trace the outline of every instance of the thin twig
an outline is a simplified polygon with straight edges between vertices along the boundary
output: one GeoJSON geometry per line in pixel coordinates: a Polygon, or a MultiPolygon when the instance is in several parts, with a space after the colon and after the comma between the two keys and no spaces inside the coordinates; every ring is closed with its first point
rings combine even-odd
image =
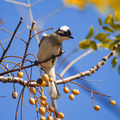
{"type": "Polygon", "coordinates": [[[20,94],[18,101],[17,108],[16,109],[15,120],[17,120],[17,116],[18,110],[19,105],[21,96],[24,90],[25,86],[24,86],[20,94]]]}
{"type": "Polygon", "coordinates": [[[21,17],[20,21],[15,30],[13,34],[9,43],[7,47],[3,53],[1,57],[0,62],[1,63],[3,59],[9,48],[16,33],[20,25],[23,21],[23,17],[21,17]]]}
{"type": "Polygon", "coordinates": [[[0,43],[0,44],[3,50],[5,51],[5,50],[1,42],[0,43]]]}
{"type": "MultiPolygon", "coordinates": [[[[26,45],[26,49],[24,55],[24,57],[22,58],[26,58],[27,53],[30,42],[32,38],[32,32],[35,22],[32,22],[32,26],[30,30],[30,35],[29,36],[28,43],[26,45]]],[[[23,67],[25,59],[22,60],[21,68],[22,67],[23,67]]]]}
{"type": "MultiPolygon", "coordinates": [[[[2,30],[12,35],[14,34],[4,29],[0,28],[0,30],[2,30]]],[[[19,38],[21,40],[25,43],[27,42],[25,41],[21,38],[19,36],[15,35],[15,37],[19,38]]]]}

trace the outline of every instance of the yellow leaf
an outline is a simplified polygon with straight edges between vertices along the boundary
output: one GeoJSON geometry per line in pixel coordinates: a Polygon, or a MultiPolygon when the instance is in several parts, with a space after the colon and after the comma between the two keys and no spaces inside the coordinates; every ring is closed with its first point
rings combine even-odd
{"type": "Polygon", "coordinates": [[[120,11],[116,10],[118,11],[115,11],[114,16],[115,21],[118,22],[120,19],[120,11]]]}

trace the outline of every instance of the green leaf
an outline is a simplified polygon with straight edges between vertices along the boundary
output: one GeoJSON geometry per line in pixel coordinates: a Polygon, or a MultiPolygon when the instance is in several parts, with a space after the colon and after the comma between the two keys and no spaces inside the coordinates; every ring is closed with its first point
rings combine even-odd
{"type": "Polygon", "coordinates": [[[103,43],[105,44],[100,45],[100,47],[107,48],[109,48],[109,44],[107,43],[103,43]]]}
{"type": "Polygon", "coordinates": [[[101,27],[107,32],[113,32],[113,30],[109,27],[105,26],[101,27]]]}
{"type": "Polygon", "coordinates": [[[116,50],[116,51],[119,57],[120,55],[120,48],[119,46],[116,50]]]}
{"type": "Polygon", "coordinates": [[[102,25],[102,21],[100,17],[99,18],[99,23],[101,27],[102,25]]]}
{"type": "Polygon", "coordinates": [[[97,46],[95,42],[96,41],[91,41],[90,46],[94,51],[97,50],[97,46]]]}
{"type": "Polygon", "coordinates": [[[120,66],[119,64],[118,69],[119,75],[120,73],[120,66]]]}
{"type": "Polygon", "coordinates": [[[90,48],[90,45],[91,41],[87,41],[86,39],[84,40],[79,43],[79,47],[82,49],[86,49],[90,48]]]}
{"type": "Polygon", "coordinates": [[[108,35],[109,37],[109,34],[103,33],[99,33],[93,38],[100,40],[100,41],[106,39],[107,37],[108,35]]]}
{"type": "Polygon", "coordinates": [[[112,14],[110,14],[105,20],[104,24],[110,24],[108,25],[113,26],[114,22],[114,20],[112,14]]]}
{"type": "Polygon", "coordinates": [[[111,62],[112,66],[112,71],[113,69],[117,64],[117,58],[115,56],[111,62]]]}
{"type": "Polygon", "coordinates": [[[90,27],[89,32],[86,38],[87,39],[91,38],[93,35],[93,26],[91,26],[91,29],[90,27]]]}
{"type": "Polygon", "coordinates": [[[118,22],[120,19],[120,13],[117,9],[117,11],[115,11],[114,16],[115,21],[118,22]]]}
{"type": "Polygon", "coordinates": [[[117,35],[116,38],[116,40],[120,40],[120,35],[117,35]]]}
{"type": "Polygon", "coordinates": [[[114,45],[118,43],[119,41],[120,43],[120,40],[116,40],[118,41],[115,41],[111,43],[110,44],[109,48],[112,50],[114,45]]]}
{"type": "Polygon", "coordinates": [[[119,30],[120,32],[120,24],[115,24],[111,27],[113,27],[113,30],[116,30],[114,31],[119,30]]]}

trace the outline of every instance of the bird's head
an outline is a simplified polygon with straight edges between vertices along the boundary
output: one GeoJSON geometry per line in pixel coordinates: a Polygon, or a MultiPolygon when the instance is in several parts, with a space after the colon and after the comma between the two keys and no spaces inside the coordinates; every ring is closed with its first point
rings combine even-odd
{"type": "Polygon", "coordinates": [[[58,29],[55,33],[59,36],[61,42],[65,40],[67,40],[71,38],[74,39],[74,38],[71,33],[70,28],[67,26],[63,26],[59,28],[58,29]]]}

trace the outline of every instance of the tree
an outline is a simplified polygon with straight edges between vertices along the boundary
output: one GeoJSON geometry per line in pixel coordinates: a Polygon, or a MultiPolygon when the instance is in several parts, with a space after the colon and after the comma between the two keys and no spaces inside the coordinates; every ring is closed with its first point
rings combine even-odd
{"type": "MultiPolygon", "coordinates": [[[[21,35],[25,34],[26,38],[24,39],[17,34],[16,33],[22,25],[21,23],[24,21],[24,15],[20,20],[15,30],[12,34],[12,37],[10,37],[10,41],[4,43],[5,39],[1,41],[1,54],[1,60],[0,58],[1,68],[0,75],[3,75],[0,78],[1,86],[5,86],[3,84],[7,82],[10,83],[20,83],[18,84],[13,84],[13,94],[12,95],[15,99],[17,95],[15,92],[20,92],[17,99],[18,99],[17,107],[15,117],[17,120],[17,115],[21,114],[21,120],[24,115],[24,100],[28,93],[30,93],[26,101],[31,104],[35,104],[36,111],[43,115],[44,115],[46,109],[49,112],[45,114],[45,117],[51,115],[51,111],[53,116],[56,116],[55,113],[59,114],[58,116],[62,119],[64,115],[60,112],[63,112],[65,115],[65,118],[69,119],[66,116],[74,116],[72,115],[66,115],[66,113],[62,111],[64,108],[59,109],[59,104],[63,104],[64,101],[61,102],[57,101],[58,107],[57,111],[51,106],[55,103],[52,104],[48,95],[47,87],[43,88],[39,87],[39,84],[41,87],[41,79],[39,79],[40,75],[39,70],[34,62],[38,59],[36,57],[37,49],[33,52],[37,43],[35,43],[36,39],[39,41],[40,33],[44,31],[37,27],[37,23],[33,22],[33,17],[31,10],[33,4],[34,6],[36,2],[31,4],[30,3],[26,4],[21,2],[17,2],[11,1],[14,3],[28,7],[32,24],[30,28],[29,34],[27,37],[26,32],[21,34],[21,35]],[[46,104],[44,101],[47,99],[46,104]],[[5,77],[8,75],[10,77],[5,77]],[[24,88],[19,88],[21,86],[24,88]],[[18,90],[18,88],[21,89],[22,90],[18,90]],[[34,93],[36,89],[36,94],[34,93]],[[16,113],[19,111],[21,113],[16,113]],[[20,49],[21,47],[22,45],[22,49],[20,49]],[[7,65],[5,64],[7,61],[7,65]],[[21,104],[21,109],[20,107],[21,104]]],[[[120,43],[119,38],[119,33],[117,33],[119,30],[119,13],[120,12],[116,11],[114,17],[112,14],[108,15],[103,24],[103,20],[99,17],[99,24],[101,29],[95,30],[92,25],[89,30],[88,35],[84,36],[85,39],[79,43],[79,48],[85,50],[89,50],[84,53],[71,62],[62,72],[59,76],[61,80],[57,81],[57,84],[65,83],[63,84],[66,86],[58,85],[61,91],[64,87],[64,92],[67,93],[69,88],[69,93],[68,93],[66,102],[70,101],[69,99],[74,99],[75,94],[75,100],[71,102],[70,102],[69,107],[66,108],[65,109],[69,111],[70,106],[72,110],[73,108],[71,104],[72,103],[73,105],[76,100],[79,101],[78,95],[79,91],[75,89],[80,89],[78,86],[85,89],[85,90],[90,92],[91,98],[89,97],[89,102],[92,98],[92,105],[95,106],[94,108],[97,112],[100,109],[99,106],[96,106],[96,101],[93,105],[93,96],[94,94],[96,99],[96,94],[100,96],[106,96],[102,98],[109,100],[113,106],[115,103],[111,99],[111,95],[101,93],[93,87],[88,86],[89,82],[85,81],[87,85],[85,87],[79,83],[79,78],[92,75],[90,74],[96,74],[95,72],[103,66],[107,61],[109,57],[115,55],[115,57],[112,57],[112,70],[117,64],[117,59],[119,59],[119,47],[120,43]],[[62,78],[63,74],[75,63],[80,59],[97,50],[101,48],[101,47],[109,49],[108,53],[105,54],[105,57],[101,58],[101,62],[96,61],[96,63],[91,64],[92,68],[87,65],[87,68],[82,70],[86,72],[81,72],[81,70],[76,70],[76,74],[73,74],[75,69],[72,68],[70,75],[62,78]],[[90,69],[87,72],[86,69],[90,69]],[[72,81],[66,81],[68,80],[74,80],[72,81]]],[[[66,58],[62,52],[63,60],[66,64],[67,59],[69,55],[78,54],[78,48],[72,51],[66,58]]],[[[1,39],[8,35],[7,31],[1,27],[1,39]]],[[[43,19],[42,21],[64,8],[62,6],[54,12],[43,19]]],[[[2,91],[1,97],[1,101],[8,98],[2,91]],[[5,97],[7,98],[2,98],[5,97]]],[[[53,32],[51,28],[47,27],[46,32],[53,32]]],[[[53,27],[53,23],[49,25],[55,29],[56,25],[53,27]]],[[[78,34],[79,32],[75,30],[73,33],[78,34]]],[[[79,110],[74,110],[78,114],[79,114],[79,110]]],[[[37,114],[39,119],[42,116],[37,114]]],[[[104,77],[110,75],[106,73],[104,77]]],[[[120,68],[118,64],[118,73],[120,68]]],[[[42,87],[45,85],[42,81],[42,87]]],[[[73,25],[73,29],[77,26],[73,25]]],[[[102,75],[98,74],[98,78],[102,75]]],[[[79,98],[82,99],[85,101],[85,98],[79,98]]],[[[72,48],[75,46],[69,46],[72,48]]],[[[63,94],[63,100],[65,97],[63,94]]],[[[87,105],[83,107],[89,107],[87,105]]],[[[78,119],[78,115],[77,117],[74,119],[78,119]]],[[[27,119],[28,116],[25,114],[27,119]]],[[[63,63],[60,63],[60,67],[61,65],[63,63]]],[[[31,109],[35,110],[33,107],[31,109]]],[[[81,108],[80,112],[83,110],[81,108]]],[[[89,64],[91,63],[93,62],[89,62],[89,64]]],[[[81,67],[85,67],[84,65],[81,67]]],[[[104,65],[105,71],[106,69],[104,65]]],[[[90,84],[94,84],[93,82],[90,84]]],[[[117,110],[120,110],[117,108],[116,106],[117,110]]],[[[93,108],[90,108],[89,108],[89,110],[93,108]]],[[[61,54],[57,55],[60,56],[61,54]]],[[[89,77],[86,78],[89,79],[89,77]]],[[[69,19],[70,21],[70,16],[69,19]]],[[[78,45],[78,40],[77,43],[78,45]]],[[[107,106],[109,105],[104,105],[107,106]]]]}

